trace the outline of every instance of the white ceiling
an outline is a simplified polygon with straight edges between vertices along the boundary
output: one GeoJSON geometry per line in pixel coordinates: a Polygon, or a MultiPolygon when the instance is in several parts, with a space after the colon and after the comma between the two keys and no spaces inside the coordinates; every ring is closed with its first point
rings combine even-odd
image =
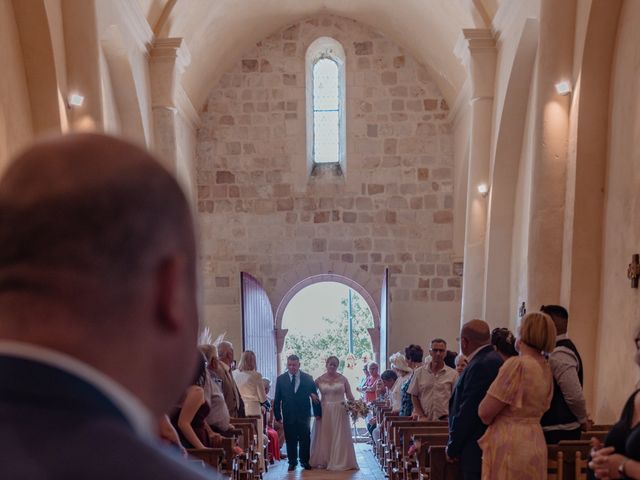
{"type": "Polygon", "coordinates": [[[158,37],[184,37],[193,61],[183,76],[183,84],[197,110],[202,107],[212,87],[239,56],[257,42],[287,25],[316,14],[332,14],[350,18],[370,26],[402,46],[427,67],[447,100],[452,104],[465,81],[465,71],[452,52],[463,28],[484,28],[494,15],[500,0],[137,0],[158,37]]]}

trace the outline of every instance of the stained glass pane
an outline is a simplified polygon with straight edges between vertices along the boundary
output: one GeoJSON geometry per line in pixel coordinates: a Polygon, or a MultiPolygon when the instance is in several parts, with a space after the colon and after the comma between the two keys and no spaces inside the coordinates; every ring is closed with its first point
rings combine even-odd
{"type": "Polygon", "coordinates": [[[324,58],[317,61],[313,68],[313,82],[314,160],[317,163],[339,162],[339,74],[337,62],[324,58]]]}

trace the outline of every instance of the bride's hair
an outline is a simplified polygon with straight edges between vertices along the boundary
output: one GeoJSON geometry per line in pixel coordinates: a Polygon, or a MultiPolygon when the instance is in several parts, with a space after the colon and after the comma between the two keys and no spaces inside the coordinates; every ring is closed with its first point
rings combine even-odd
{"type": "Polygon", "coordinates": [[[340,363],[339,359],[335,356],[329,356],[326,360],[325,365],[329,363],[331,360],[335,360],[339,367],[340,363]]]}

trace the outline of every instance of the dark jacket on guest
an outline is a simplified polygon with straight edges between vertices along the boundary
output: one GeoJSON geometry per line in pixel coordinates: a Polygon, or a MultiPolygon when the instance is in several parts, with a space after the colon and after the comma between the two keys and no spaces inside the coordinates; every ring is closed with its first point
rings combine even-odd
{"type": "Polygon", "coordinates": [[[497,376],[503,361],[492,345],[487,345],[475,354],[459,378],[449,403],[449,440],[447,448],[447,452],[450,457],[458,457],[461,472],[481,472],[481,450],[476,441],[485,433],[487,426],[483,424],[478,415],[479,404],[485,396],[491,384],[497,376]]]}
{"type": "Polygon", "coordinates": [[[145,437],[136,432],[133,426],[117,405],[97,387],[72,373],[39,361],[6,355],[0,355],[0,448],[3,456],[0,465],[0,478],[4,479],[93,480],[121,479],[188,480],[224,479],[218,472],[197,468],[171,449],[162,447],[157,439],[145,437]]]}

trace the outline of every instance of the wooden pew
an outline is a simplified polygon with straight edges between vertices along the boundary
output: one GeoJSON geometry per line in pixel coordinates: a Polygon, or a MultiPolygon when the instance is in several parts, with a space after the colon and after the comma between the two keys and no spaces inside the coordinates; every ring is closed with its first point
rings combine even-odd
{"type": "Polygon", "coordinates": [[[563,462],[562,468],[563,480],[577,480],[581,478],[586,478],[586,469],[584,463],[588,457],[591,447],[589,441],[562,441],[556,445],[548,445],[548,459],[551,461],[558,458],[558,453],[562,452],[563,462]],[[581,477],[580,471],[584,471],[585,477],[581,477]],[[578,476],[576,478],[576,472],[578,472],[578,476]]]}
{"type": "Polygon", "coordinates": [[[449,463],[446,459],[446,446],[442,445],[434,445],[429,447],[429,471],[424,473],[420,473],[419,480],[462,480],[462,476],[457,463],[449,463]]]}
{"type": "Polygon", "coordinates": [[[421,474],[429,474],[431,462],[430,455],[430,448],[436,446],[445,446],[448,442],[448,431],[442,432],[439,427],[435,427],[434,431],[427,433],[417,433],[413,435],[413,441],[416,448],[416,454],[415,458],[406,458],[403,464],[403,478],[407,480],[417,480],[421,474]]]}
{"type": "Polygon", "coordinates": [[[587,431],[581,433],[581,440],[584,441],[588,441],[592,439],[590,438],[596,438],[602,442],[604,442],[605,439],[608,434],[608,432],[602,431],[587,431]]]}
{"type": "Polygon", "coordinates": [[[556,450],[548,453],[547,476],[547,480],[563,480],[564,476],[564,453],[560,450],[556,450]]]}
{"type": "Polygon", "coordinates": [[[224,450],[221,448],[205,448],[201,449],[186,449],[189,456],[200,460],[211,467],[217,470],[220,470],[225,454],[224,450]]]}
{"type": "Polygon", "coordinates": [[[612,429],[613,425],[611,424],[595,424],[591,426],[590,431],[603,431],[608,432],[612,429]]]}
{"type": "Polygon", "coordinates": [[[442,427],[446,424],[443,422],[421,421],[412,420],[410,417],[400,417],[400,419],[388,421],[384,433],[384,459],[383,468],[390,475],[393,468],[399,467],[397,454],[401,449],[401,442],[398,430],[402,427],[408,427],[412,428],[419,427],[442,427]]]}

